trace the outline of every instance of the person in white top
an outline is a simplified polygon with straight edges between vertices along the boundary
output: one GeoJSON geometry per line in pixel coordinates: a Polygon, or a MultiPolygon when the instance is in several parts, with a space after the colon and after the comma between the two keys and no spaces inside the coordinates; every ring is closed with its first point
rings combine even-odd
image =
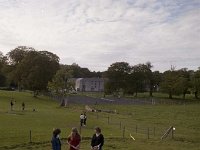
{"type": "Polygon", "coordinates": [[[81,127],[84,123],[84,118],[85,118],[83,114],[81,114],[80,117],[80,125],[81,127]]]}

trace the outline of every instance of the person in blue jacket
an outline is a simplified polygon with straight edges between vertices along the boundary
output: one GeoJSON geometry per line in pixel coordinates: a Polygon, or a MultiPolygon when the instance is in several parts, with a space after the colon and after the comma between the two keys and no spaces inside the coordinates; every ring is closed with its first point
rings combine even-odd
{"type": "Polygon", "coordinates": [[[59,129],[55,129],[53,132],[52,141],[51,139],[52,146],[52,150],[61,150],[61,142],[59,136],[59,135],[61,132],[61,130],[59,129]]]}

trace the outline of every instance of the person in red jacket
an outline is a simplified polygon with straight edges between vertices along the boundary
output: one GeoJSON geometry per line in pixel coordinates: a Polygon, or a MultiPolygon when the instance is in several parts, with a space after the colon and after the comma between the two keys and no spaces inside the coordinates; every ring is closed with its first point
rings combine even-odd
{"type": "Polygon", "coordinates": [[[79,150],[80,148],[81,137],[79,133],[78,132],[77,128],[73,127],[75,128],[72,128],[71,134],[69,135],[67,139],[67,143],[68,143],[70,147],[69,146],[69,150],[79,150]]]}

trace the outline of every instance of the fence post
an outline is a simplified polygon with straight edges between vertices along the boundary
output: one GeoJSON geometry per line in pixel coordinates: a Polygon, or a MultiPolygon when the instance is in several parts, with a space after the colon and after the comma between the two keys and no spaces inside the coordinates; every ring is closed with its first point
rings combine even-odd
{"type": "Polygon", "coordinates": [[[29,143],[32,143],[32,131],[30,129],[29,136],[29,143]]]}
{"type": "Polygon", "coordinates": [[[80,124],[80,128],[79,131],[81,135],[82,126],[80,124]]]}
{"type": "Polygon", "coordinates": [[[147,129],[147,136],[149,140],[149,126],[147,129]]]}
{"type": "Polygon", "coordinates": [[[123,138],[125,138],[125,125],[123,128],[123,138]]]}
{"type": "Polygon", "coordinates": [[[172,139],[174,139],[174,129],[175,129],[172,125],[172,139]]]}
{"type": "Polygon", "coordinates": [[[136,124],[136,135],[137,133],[137,129],[138,129],[136,124]]]}
{"type": "Polygon", "coordinates": [[[110,119],[108,115],[108,125],[109,123],[109,119],[110,119]]]}

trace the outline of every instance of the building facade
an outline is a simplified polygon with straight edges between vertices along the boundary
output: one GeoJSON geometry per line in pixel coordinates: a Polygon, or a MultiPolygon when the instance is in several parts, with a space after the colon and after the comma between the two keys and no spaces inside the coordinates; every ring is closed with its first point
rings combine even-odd
{"type": "Polygon", "coordinates": [[[102,78],[79,78],[76,80],[75,87],[76,91],[89,92],[93,91],[96,92],[100,92],[104,91],[104,79],[102,78]]]}

